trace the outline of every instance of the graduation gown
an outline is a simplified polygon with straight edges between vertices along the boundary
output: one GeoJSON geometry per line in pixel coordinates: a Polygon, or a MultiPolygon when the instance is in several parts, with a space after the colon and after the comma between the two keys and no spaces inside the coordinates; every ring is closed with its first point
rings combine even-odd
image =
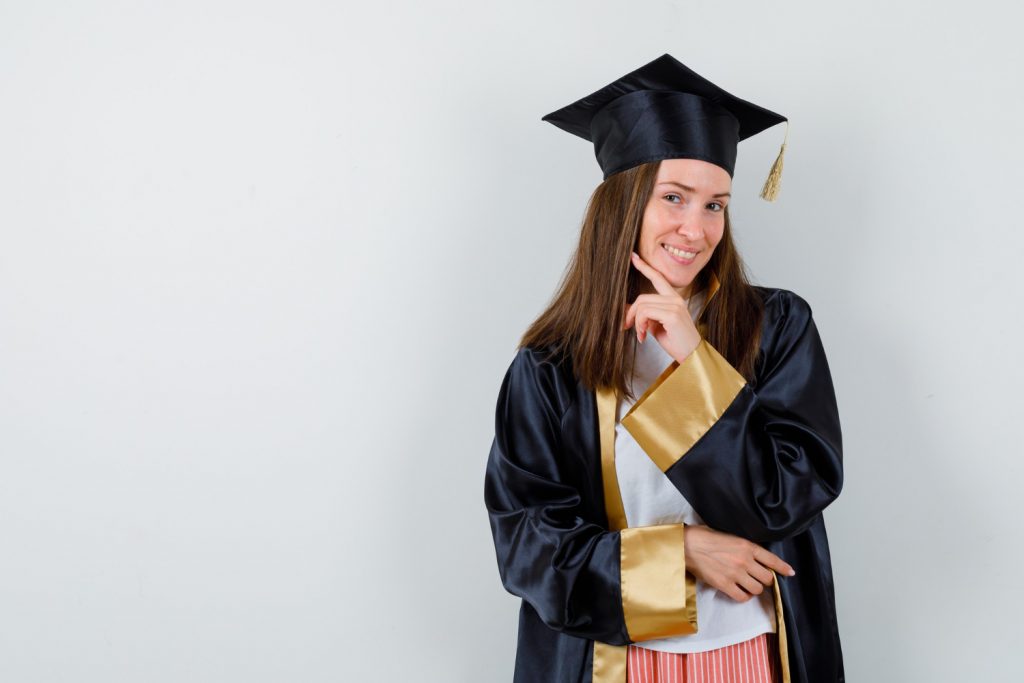
{"type": "MultiPolygon", "coordinates": [[[[627,528],[614,471],[615,396],[610,390],[588,391],[575,379],[569,357],[551,355],[547,348],[519,348],[501,383],[496,406],[495,434],[486,464],[484,494],[502,585],[521,599],[514,683],[624,683],[626,645],[695,631],[699,626],[693,575],[685,569],[683,524],[627,528]]],[[[840,423],[828,364],[808,302],[790,290],[755,286],[765,303],[755,380],[749,383],[704,338],[682,364],[674,360],[622,418],[622,424],[710,527],[746,538],[765,547],[792,565],[796,576],[776,575],[773,585],[784,683],[827,683],[844,681],[829,551],[822,511],[839,495],[843,480],[840,423]]],[[[719,283],[713,277],[710,301],[719,283]]]]}

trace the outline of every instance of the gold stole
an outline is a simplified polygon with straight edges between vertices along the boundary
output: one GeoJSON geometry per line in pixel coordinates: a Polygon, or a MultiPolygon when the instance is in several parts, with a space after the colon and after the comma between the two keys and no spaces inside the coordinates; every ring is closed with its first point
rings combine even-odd
{"type": "MultiPolygon", "coordinates": [[[[609,387],[595,392],[599,421],[601,460],[605,506],[610,529],[614,531],[626,528],[626,520],[615,468],[614,452],[617,400],[615,391],[609,387]]],[[[592,683],[625,683],[627,672],[627,645],[618,646],[595,640],[593,651],[593,668],[592,683]]]]}
{"type": "MultiPolygon", "coordinates": [[[[595,394],[599,420],[599,431],[601,455],[601,467],[605,507],[610,529],[619,530],[628,528],[615,468],[614,446],[618,400],[613,389],[598,389],[595,394]]],[[[595,640],[593,644],[592,683],[626,683],[628,645],[618,646],[595,640]]],[[[782,683],[790,683],[787,643],[780,590],[776,576],[773,583],[777,621],[778,641],[782,673],[782,683]]],[[[687,572],[687,583],[693,583],[693,576],[687,572]]],[[[687,593],[695,596],[695,591],[690,584],[687,593]]]]}

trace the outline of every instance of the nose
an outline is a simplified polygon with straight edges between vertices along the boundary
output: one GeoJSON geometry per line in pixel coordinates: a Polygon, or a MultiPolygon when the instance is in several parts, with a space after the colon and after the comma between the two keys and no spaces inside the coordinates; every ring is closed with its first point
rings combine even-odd
{"type": "Polygon", "coordinates": [[[695,242],[704,238],[705,230],[703,223],[700,217],[691,215],[688,211],[681,219],[676,231],[681,236],[690,242],[695,242]]]}

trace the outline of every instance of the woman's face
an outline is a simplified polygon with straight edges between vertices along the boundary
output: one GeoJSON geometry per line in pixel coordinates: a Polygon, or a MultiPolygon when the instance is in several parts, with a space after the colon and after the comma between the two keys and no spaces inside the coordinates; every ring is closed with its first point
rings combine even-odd
{"type": "Polygon", "coordinates": [[[691,295],[690,286],[700,271],[708,262],[724,231],[724,210],[730,198],[731,178],[724,168],[698,159],[667,159],[661,161],[654,188],[644,213],[637,251],[644,260],[660,272],[685,299],[691,295]]]}

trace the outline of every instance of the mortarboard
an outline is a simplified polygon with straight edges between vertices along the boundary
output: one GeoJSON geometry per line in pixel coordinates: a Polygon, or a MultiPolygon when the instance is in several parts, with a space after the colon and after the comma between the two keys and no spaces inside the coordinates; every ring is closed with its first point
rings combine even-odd
{"type": "MultiPolygon", "coordinates": [[[[568,106],[543,116],[542,120],[593,143],[597,159],[605,178],[645,162],[673,158],[695,158],[714,163],[733,175],[738,142],[781,122],[788,121],[785,117],[734,96],[699,75],[667,53],[568,106]]],[[[785,147],[785,139],[759,196],[773,202],[778,193],[785,147]]]]}

